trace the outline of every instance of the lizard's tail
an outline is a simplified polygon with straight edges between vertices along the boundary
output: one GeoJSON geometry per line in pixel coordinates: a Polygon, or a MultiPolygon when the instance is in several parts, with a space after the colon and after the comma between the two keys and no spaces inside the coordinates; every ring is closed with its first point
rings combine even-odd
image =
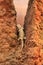
{"type": "Polygon", "coordinates": [[[24,44],[23,39],[22,41],[21,39],[22,50],[24,46],[24,44]]]}

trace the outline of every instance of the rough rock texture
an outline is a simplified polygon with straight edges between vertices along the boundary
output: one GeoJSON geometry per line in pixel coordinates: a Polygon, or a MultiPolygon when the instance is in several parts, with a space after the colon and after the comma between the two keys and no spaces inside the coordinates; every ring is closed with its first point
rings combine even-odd
{"type": "Polygon", "coordinates": [[[22,49],[21,44],[18,43],[17,36],[17,29],[16,24],[17,26],[16,19],[16,12],[13,4],[13,0],[0,0],[0,65],[26,65],[27,63],[26,64],[27,60],[26,60],[28,56],[26,54],[26,50],[24,49],[22,49]]]}
{"type": "Polygon", "coordinates": [[[24,21],[25,24],[24,25],[26,37],[26,41],[25,42],[27,50],[26,54],[28,55],[27,64],[25,65],[43,65],[43,0],[30,0],[28,5],[27,14],[26,12],[25,23],[24,21]]]}
{"type": "Polygon", "coordinates": [[[17,34],[16,21],[16,13],[15,9],[13,5],[13,1],[12,3],[13,0],[0,0],[0,65],[15,65],[16,60],[14,60],[15,56],[14,53],[15,55],[15,47],[16,47],[18,43],[17,40],[17,34]],[[15,62],[14,63],[14,61],[15,61],[15,62]]]}
{"type": "Polygon", "coordinates": [[[16,19],[16,12],[13,4],[13,0],[0,0],[0,65],[43,65],[43,0],[31,0],[29,1],[27,13],[25,19],[25,23],[24,21],[25,24],[24,25],[26,37],[25,45],[23,46],[25,46],[22,50],[21,45],[18,44],[17,35],[17,29],[16,24],[17,26],[16,19]]]}

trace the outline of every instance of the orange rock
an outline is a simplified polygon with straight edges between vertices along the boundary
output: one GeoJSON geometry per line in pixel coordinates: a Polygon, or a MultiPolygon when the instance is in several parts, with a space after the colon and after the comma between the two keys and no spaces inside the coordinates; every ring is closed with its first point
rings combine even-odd
{"type": "Polygon", "coordinates": [[[8,64],[11,65],[10,60],[13,60],[14,56],[15,48],[16,47],[18,42],[17,41],[17,34],[16,21],[16,12],[12,2],[14,1],[11,0],[0,0],[0,65],[7,65],[6,62],[10,63],[8,64]],[[14,51],[13,49],[14,47],[14,51]]]}
{"type": "MultiPolygon", "coordinates": [[[[40,59],[43,59],[43,51],[40,49],[43,48],[43,0],[30,0],[28,6],[27,12],[25,17],[24,26],[26,37],[25,44],[27,45],[27,49],[30,48],[27,53],[28,53],[30,59],[33,59],[31,58],[32,54],[34,58],[34,56],[37,57],[36,59],[35,57],[33,61],[35,61],[36,64],[32,64],[35,65],[42,65],[42,61],[41,63],[42,60],[40,59]],[[41,23],[42,23],[42,24],[41,25],[41,23]],[[35,44],[36,44],[36,45],[35,46],[35,44]],[[41,51],[40,52],[40,50],[41,50],[41,51]],[[40,60],[41,60],[41,61],[40,62],[40,60]]],[[[31,63],[30,65],[32,65],[31,63]]],[[[28,61],[28,60],[27,59],[27,61],[28,61]]],[[[32,61],[31,60],[31,62],[32,62],[32,61]]],[[[34,63],[35,62],[33,62],[33,63],[34,63]]]]}

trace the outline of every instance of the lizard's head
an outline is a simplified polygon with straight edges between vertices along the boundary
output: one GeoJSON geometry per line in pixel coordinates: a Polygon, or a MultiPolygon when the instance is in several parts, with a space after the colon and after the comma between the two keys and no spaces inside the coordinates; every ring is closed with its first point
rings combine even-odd
{"type": "Polygon", "coordinates": [[[20,30],[21,29],[21,25],[19,24],[17,24],[17,26],[20,30]]]}

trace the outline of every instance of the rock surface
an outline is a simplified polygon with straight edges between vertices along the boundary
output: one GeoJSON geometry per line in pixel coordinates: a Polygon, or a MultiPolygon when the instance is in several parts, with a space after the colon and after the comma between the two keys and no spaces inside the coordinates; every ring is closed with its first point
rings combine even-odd
{"type": "Polygon", "coordinates": [[[12,0],[0,0],[0,65],[15,65],[15,62],[13,62],[17,60],[14,60],[15,56],[14,53],[15,55],[15,48],[17,45],[18,44],[17,39],[17,32],[16,23],[17,25],[16,20],[16,12],[14,7],[13,4],[12,0]]]}
{"type": "Polygon", "coordinates": [[[24,23],[24,27],[25,31],[24,29],[26,36],[26,41],[25,42],[27,50],[26,54],[28,55],[27,64],[25,65],[43,65],[43,0],[30,0],[29,2],[27,11],[24,23]]]}
{"type": "Polygon", "coordinates": [[[17,29],[16,24],[17,26],[16,19],[16,12],[13,4],[13,0],[0,0],[0,65],[24,65],[25,64],[26,65],[25,62],[26,64],[25,59],[27,58],[27,54],[26,56],[24,49],[21,48],[21,44],[18,43],[17,36],[17,29]]]}
{"type": "Polygon", "coordinates": [[[16,11],[13,4],[13,0],[0,0],[0,65],[43,65],[43,0],[30,0],[29,2],[27,11],[25,19],[24,26],[26,37],[25,44],[23,49],[21,49],[21,45],[18,44],[17,35],[17,29],[16,24],[17,26],[16,19],[16,11]]]}

